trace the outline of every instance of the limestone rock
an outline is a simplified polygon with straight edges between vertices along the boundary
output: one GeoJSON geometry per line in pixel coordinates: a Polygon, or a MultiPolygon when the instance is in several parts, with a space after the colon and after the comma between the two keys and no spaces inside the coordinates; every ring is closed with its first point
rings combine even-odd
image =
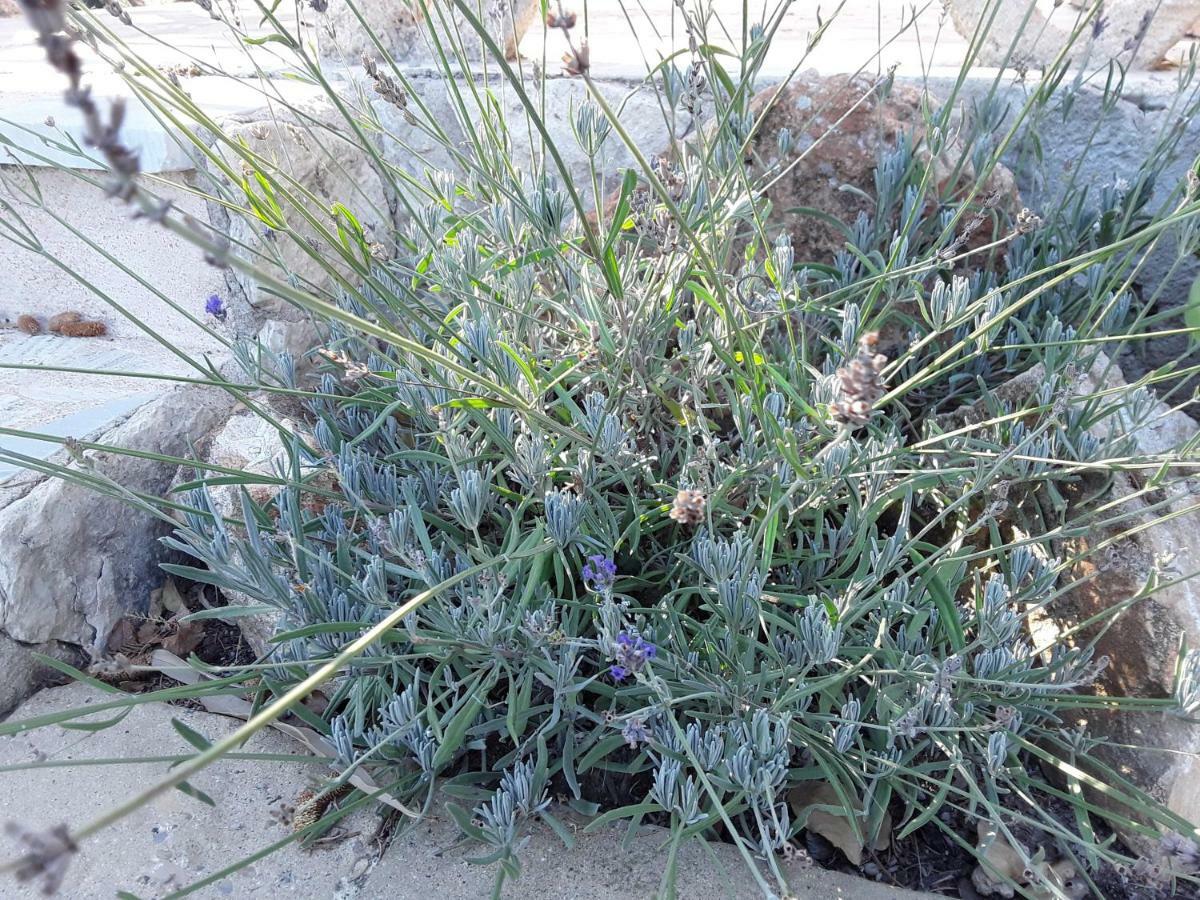
{"type": "Polygon", "coordinates": [[[59,671],[48,666],[36,658],[35,654],[52,657],[76,666],[86,665],[87,656],[81,648],[75,645],[52,641],[31,644],[17,641],[0,632],[0,719],[2,719],[30,693],[52,684],[59,683],[66,678],[59,671]]]}
{"type": "MultiPolygon", "coordinates": [[[[363,89],[371,99],[371,108],[380,130],[373,138],[383,159],[398,172],[408,173],[415,183],[424,187],[429,185],[434,173],[441,171],[461,173],[450,149],[436,136],[407,122],[403,111],[375,94],[370,79],[363,79],[363,89]]],[[[421,77],[413,75],[412,86],[447,142],[461,149],[467,148],[446,82],[441,77],[421,77]]],[[[430,200],[422,191],[397,176],[392,181],[397,194],[394,205],[394,223],[400,228],[430,200]]]]}
{"type": "MultiPolygon", "coordinates": [[[[1047,67],[1057,58],[1078,23],[1081,11],[1092,5],[1078,2],[1032,5],[1024,0],[949,0],[947,6],[956,29],[963,37],[972,38],[982,20],[989,23],[987,33],[980,45],[978,61],[986,65],[1021,64],[1036,67],[1047,67]],[[1009,59],[1009,51],[1015,41],[1015,50],[1009,59]]],[[[1140,0],[1109,0],[1089,22],[1068,55],[1076,61],[1088,55],[1092,67],[1102,66],[1116,58],[1128,67],[1147,68],[1158,62],[1182,39],[1197,20],[1196,0],[1162,0],[1153,4],[1140,0]],[[1102,25],[1097,35],[1092,26],[1098,17],[1102,25]]]]}
{"type": "MultiPolygon", "coordinates": [[[[364,19],[395,61],[409,63],[431,63],[437,55],[427,36],[423,7],[431,10],[431,24],[444,44],[449,40],[461,41],[462,50],[470,61],[484,58],[489,54],[474,29],[449,0],[376,0],[360,0],[355,4],[364,19]]],[[[330,0],[328,7],[319,17],[319,45],[322,58],[342,64],[357,64],[363,55],[378,56],[376,44],[346,0],[330,0]]],[[[539,0],[492,0],[479,6],[483,11],[481,21],[509,59],[515,58],[521,37],[536,19],[540,6],[539,0]]]]}
{"type": "MultiPolygon", "coordinates": [[[[237,115],[223,123],[229,139],[243,144],[264,160],[264,167],[281,182],[293,200],[277,197],[284,219],[299,234],[297,240],[250,216],[231,215],[222,207],[210,203],[209,214],[214,226],[228,233],[234,248],[270,274],[303,290],[326,292],[335,286],[326,265],[335,261],[334,269],[354,282],[357,278],[331,241],[337,241],[337,222],[333,208],[339,204],[351,212],[363,228],[367,242],[387,246],[392,225],[389,193],[369,154],[354,143],[344,120],[330,104],[313,102],[300,107],[300,114],[279,115],[265,109],[237,115]],[[333,238],[321,236],[317,226],[333,238]]],[[[236,289],[230,310],[237,333],[254,336],[266,321],[308,322],[309,316],[289,302],[269,292],[248,275],[232,273],[236,289]]],[[[310,329],[280,332],[289,340],[287,349],[297,356],[312,349],[310,329]]],[[[250,171],[230,148],[222,143],[218,148],[235,171],[250,171]]]]}
{"type": "MultiPolygon", "coordinates": [[[[62,651],[73,646],[88,654],[101,651],[112,627],[125,614],[145,607],[152,588],[161,581],[157,567],[168,556],[156,539],[169,530],[165,521],[131,507],[121,499],[77,483],[54,478],[32,483],[26,479],[17,490],[4,492],[0,505],[0,640],[0,684],[5,684],[7,705],[26,696],[41,676],[29,663],[26,644],[62,651]]],[[[98,443],[154,454],[185,458],[230,411],[233,401],[226,393],[199,385],[176,389],[134,411],[128,419],[99,438],[98,443]]],[[[127,490],[157,497],[167,492],[178,467],[149,459],[108,451],[86,453],[89,467],[127,490]]]]}
{"type": "MultiPolygon", "coordinates": [[[[1110,661],[1096,688],[1104,694],[1137,697],[1171,697],[1180,638],[1186,638],[1189,647],[1200,647],[1200,582],[1180,578],[1200,571],[1200,479],[1171,479],[1168,486],[1148,492],[1140,469],[1115,472],[1108,502],[1115,504],[1103,518],[1123,517],[1119,524],[1095,529],[1066,543],[1060,556],[1079,559],[1066,578],[1075,585],[1049,612],[1061,627],[1075,624],[1137,596],[1155,570],[1166,585],[1127,608],[1099,638],[1096,651],[1110,661]],[[1134,531],[1097,552],[1089,552],[1122,532],[1134,531]]],[[[1191,823],[1200,820],[1200,727],[1167,712],[1096,711],[1090,714],[1090,731],[1109,739],[1096,750],[1101,759],[1191,823]]],[[[1149,425],[1132,430],[1116,415],[1093,428],[1100,435],[1112,427],[1128,430],[1140,454],[1188,453],[1187,446],[1195,447],[1200,428],[1190,417],[1157,401],[1149,425]]],[[[1125,385],[1121,371],[1102,357],[1081,379],[1078,391],[1085,395],[1125,385]]],[[[1126,832],[1125,838],[1140,849],[1146,841],[1126,832]]],[[[1096,802],[1111,806],[1111,801],[1097,795],[1096,802]]]]}
{"type": "MultiPolygon", "coordinates": [[[[844,234],[820,218],[795,212],[799,208],[818,209],[850,227],[860,212],[873,213],[874,181],[879,149],[894,146],[903,132],[911,133],[917,154],[929,154],[924,141],[923,92],[911,86],[895,82],[885,96],[874,81],[862,77],[826,76],[807,71],[784,88],[770,87],[757,94],[750,105],[754,116],[762,120],[752,139],[753,156],[762,161],[778,160],[778,135],[785,127],[792,135],[791,158],[778,161],[791,168],[766,192],[772,207],[770,238],[780,228],[791,234],[797,262],[812,261],[826,263],[844,246],[844,234]]],[[[956,183],[949,183],[963,150],[951,143],[934,162],[934,173],[942,173],[937,187],[943,196],[964,196],[975,176],[968,162],[958,169],[956,183]]],[[[980,205],[989,194],[998,193],[1002,205],[1015,211],[1017,195],[1011,172],[998,164],[975,197],[980,205]]],[[[976,240],[991,240],[983,227],[975,234],[976,240]]],[[[757,174],[759,168],[751,163],[747,172],[757,174]]]]}
{"type": "MultiPolygon", "coordinates": [[[[573,132],[576,113],[588,100],[588,88],[580,78],[547,78],[544,87],[544,97],[530,96],[540,111],[544,110],[543,123],[562,157],[572,182],[586,210],[596,205],[590,161],[573,132]]],[[[681,108],[669,124],[660,101],[651,88],[641,87],[630,90],[619,84],[598,82],[596,86],[635,145],[649,158],[656,153],[668,151],[672,144],[672,128],[679,139],[691,131],[692,117],[681,108]]],[[[514,91],[498,88],[499,94],[510,129],[513,162],[518,171],[530,171],[536,161],[540,168],[543,144],[538,133],[525,126],[526,111],[514,91]]],[[[635,158],[615,129],[608,136],[597,155],[596,164],[601,198],[619,188],[623,169],[636,168],[635,158]]],[[[546,153],[545,170],[561,185],[565,179],[546,153]]]]}

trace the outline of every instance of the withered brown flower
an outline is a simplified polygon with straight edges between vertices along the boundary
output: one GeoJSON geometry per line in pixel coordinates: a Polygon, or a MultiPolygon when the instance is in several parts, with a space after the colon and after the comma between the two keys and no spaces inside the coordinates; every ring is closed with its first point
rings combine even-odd
{"type": "Polygon", "coordinates": [[[704,521],[706,499],[704,494],[698,490],[680,489],[675,496],[669,516],[674,520],[682,524],[694,526],[704,521]]]}
{"type": "Polygon", "coordinates": [[[885,394],[881,373],[887,362],[887,356],[875,352],[878,342],[878,333],[872,332],[861,337],[858,355],[846,366],[837,370],[840,397],[831,404],[832,415],[837,422],[860,427],[868,422],[873,412],[875,403],[885,394]]]}

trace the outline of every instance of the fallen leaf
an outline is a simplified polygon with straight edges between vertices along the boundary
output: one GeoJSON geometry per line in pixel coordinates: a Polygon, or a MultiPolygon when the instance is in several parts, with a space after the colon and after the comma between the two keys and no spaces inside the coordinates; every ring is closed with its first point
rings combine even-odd
{"type": "Polygon", "coordinates": [[[135,636],[135,643],[145,646],[159,643],[162,636],[161,623],[154,620],[143,620],[142,624],[138,627],[135,636]]]}
{"type": "Polygon", "coordinates": [[[173,579],[167,578],[161,590],[161,602],[165,610],[177,615],[186,615],[190,611],[173,579]]]}
{"type": "Polygon", "coordinates": [[[1015,896],[1017,884],[1024,888],[1023,895],[1036,900],[1053,900],[1064,897],[1079,900],[1087,896],[1088,888],[1085,882],[1078,878],[1074,864],[1065,859],[1055,863],[1046,863],[1044,847],[1031,856],[1023,845],[1014,843],[991,822],[979,821],[977,828],[978,841],[975,853],[980,862],[972,873],[971,883],[980,896],[1011,898],[1015,896]]]}
{"type": "Polygon", "coordinates": [[[124,617],[115,625],[110,633],[106,646],[109,653],[114,654],[119,652],[129,645],[134,642],[137,628],[134,621],[129,617],[124,617]]]}
{"type": "Polygon", "coordinates": [[[205,634],[203,622],[181,622],[177,616],[166,623],[170,628],[170,633],[161,639],[161,645],[163,649],[180,657],[184,658],[199,646],[203,639],[205,634]]]}
{"type": "MultiPolygon", "coordinates": [[[[862,839],[856,831],[850,817],[845,812],[841,800],[832,785],[824,781],[807,781],[794,787],[789,796],[789,802],[798,819],[805,827],[828,840],[841,851],[854,866],[861,865],[865,847],[862,839]],[[844,810],[836,813],[818,807],[824,806],[836,807],[844,810]]],[[[877,851],[885,850],[890,844],[892,822],[890,813],[885,813],[872,848],[877,851]]]]}

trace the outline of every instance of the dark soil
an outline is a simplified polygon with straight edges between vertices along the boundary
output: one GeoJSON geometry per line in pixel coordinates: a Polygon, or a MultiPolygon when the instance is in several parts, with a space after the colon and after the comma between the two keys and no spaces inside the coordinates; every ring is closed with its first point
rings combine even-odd
{"type": "MultiPolygon", "coordinates": [[[[969,846],[976,844],[976,820],[949,808],[939,816],[940,825],[930,824],[901,841],[894,841],[886,851],[871,854],[861,867],[855,867],[824,838],[811,832],[804,832],[805,846],[812,860],[823,867],[851,873],[884,883],[965,900],[991,900],[976,891],[970,877],[978,864],[973,854],[952,837],[951,833],[969,846]]],[[[1098,890],[1090,890],[1082,896],[1104,900],[1200,900],[1200,887],[1193,883],[1161,881],[1155,884],[1146,873],[1122,872],[1106,862],[1087,874],[1098,890]]],[[[1014,835],[1030,850],[1044,849],[1048,860],[1057,861],[1070,857],[1066,849],[1047,839],[1030,826],[1008,823],[1014,835]]],[[[1039,807],[1050,814],[1064,827],[1073,830],[1074,816],[1068,803],[1050,795],[1034,792],[1033,796],[1039,807]]],[[[1115,839],[1114,849],[1123,855],[1134,856],[1102,822],[1093,822],[1098,842],[1115,839]]]]}

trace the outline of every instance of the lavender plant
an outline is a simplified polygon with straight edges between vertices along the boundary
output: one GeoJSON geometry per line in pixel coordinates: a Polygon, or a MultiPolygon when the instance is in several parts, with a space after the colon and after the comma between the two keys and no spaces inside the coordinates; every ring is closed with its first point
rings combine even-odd
{"type": "MultiPolygon", "coordinates": [[[[734,68],[712,48],[710,4],[677,4],[692,44],[685,73],[671,59],[646,74],[670,121],[703,108],[711,122],[657,155],[640,146],[605,203],[605,153],[629,135],[609,97],[590,80],[586,50],[556,12],[590,99],[569,112],[592,185],[575,184],[544,127],[535,85],[504,56],[474,4],[453,0],[460,31],[428,9],[441,66],[466,65],[465,38],[488,45],[494,80],[446,82],[466,143],[453,143],[381,43],[364,70],[382,102],[402,110],[403,127],[441,144],[453,169],[415,177],[385,159],[373,134],[404,147],[366,94],[339,93],[339,137],[359,144],[411,212],[381,253],[347,208],[334,226],[301,219],[303,187],[243,142],[223,141],[253,178],[215,164],[210,198],[322,262],[334,287],[286,282],[226,236],[161,210],[158,219],[306,313],[319,327],[320,345],[302,359],[242,340],[233,347],[240,373],[220,380],[277,423],[272,400],[302,401],[301,421],[273,478],[210,473],[203,462],[174,503],[183,519],[168,544],[193,560],[170,571],[249,599],[275,616],[272,650],[239,676],[258,691],[258,728],[324,681],[329,702],[310,718],[334,747],[339,776],[368,769],[401,801],[427,811],[442,787],[450,813],[504,879],[517,876],[525,826],[540,819],[569,839],[555,795],[599,825],[618,818],[668,827],[674,846],[693,835],[735,842],[765,894],[786,894],[782,858],[807,824],[806,788],[828,784],[859,843],[939,828],[973,849],[948,813],[1019,827],[1089,870],[1134,861],[1127,851],[1055,816],[1038,798],[1056,797],[1089,823],[1104,810],[1043,774],[1076,758],[1065,724],[1096,701],[1087,690],[1104,666],[1087,639],[1037,646],[1030,628],[1070,586],[1058,536],[1087,517],[1086,491],[1121,465],[1136,465],[1154,487],[1173,482],[1175,453],[1139,456],[1129,437],[1160,415],[1141,387],[1081,390],[1079,380],[1145,329],[1130,283],[1145,251],[1196,213],[1196,197],[1151,211],[1147,188],[1172,147],[1154,153],[1135,181],[1036,215],[993,200],[980,215],[974,196],[1004,150],[995,137],[1007,112],[983,101],[959,125],[960,160],[976,177],[965,192],[931,170],[953,106],[931,107],[925,133],[879,149],[872,212],[846,224],[846,246],[831,259],[805,259],[771,223],[762,188],[788,164],[766,160],[752,182],[743,163],[756,125],[750,102],[766,48],[790,4],[783,2],[744,36],[734,68]],[[535,132],[532,168],[508,163],[515,134],[535,132]],[[235,514],[221,515],[211,493],[240,487],[235,514]],[[1037,383],[1023,396],[993,390],[1030,371],[1037,383]],[[520,115],[497,117],[499,93],[515,95],[520,115]],[[310,249],[314,227],[328,257],[310,249]]],[[[171,80],[143,67],[148,102],[182,114],[198,149],[218,129],[171,80]]],[[[1133,829],[1195,836],[1193,827],[1116,777],[1105,789],[1141,814],[1133,829]]],[[[330,88],[301,40],[262,7],[300,73],[330,88]]],[[[108,24],[79,12],[80,27],[107,52],[123,53],[108,24]]],[[[159,209],[120,155],[121,197],[159,209]]],[[[1196,710],[1193,656],[1182,663],[1180,706],[1196,710]]],[[[174,775],[177,783],[228,747],[214,746],[174,775]]],[[[203,307],[218,328],[229,306],[216,295],[203,307]]],[[[1112,703],[1167,709],[1175,701],[1132,698],[1112,703]]]]}

